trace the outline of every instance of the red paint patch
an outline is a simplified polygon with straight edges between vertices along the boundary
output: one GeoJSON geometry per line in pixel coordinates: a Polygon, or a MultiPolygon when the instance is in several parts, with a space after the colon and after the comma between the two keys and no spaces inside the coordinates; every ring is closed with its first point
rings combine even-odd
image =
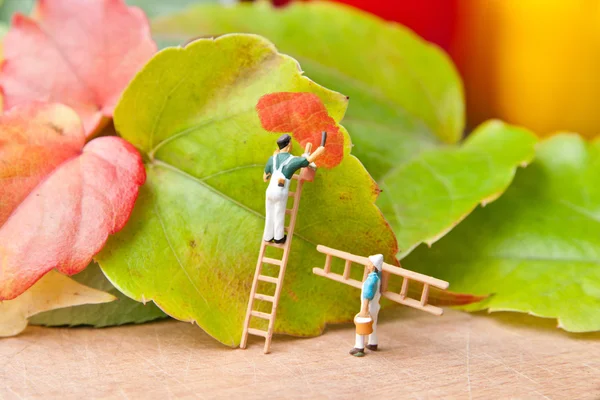
{"type": "Polygon", "coordinates": [[[342,161],[344,153],[344,138],[335,121],[329,115],[324,105],[318,96],[312,93],[277,92],[265,95],[260,98],[256,107],[263,128],[271,132],[290,133],[303,147],[309,142],[313,144],[313,151],[321,142],[321,131],[327,131],[326,152],[317,160],[317,165],[329,168],[335,167],[342,161]]]}

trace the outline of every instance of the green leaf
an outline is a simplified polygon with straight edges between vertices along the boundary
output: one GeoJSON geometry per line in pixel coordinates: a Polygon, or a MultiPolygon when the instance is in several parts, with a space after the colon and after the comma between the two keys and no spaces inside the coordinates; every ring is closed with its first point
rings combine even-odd
{"type": "Polygon", "coordinates": [[[403,261],[404,266],[450,281],[453,290],[467,290],[473,293],[495,293],[483,302],[467,307],[471,310],[510,311],[526,312],[540,317],[557,318],[559,326],[569,331],[576,332],[600,330],[600,187],[597,183],[600,175],[600,140],[589,144],[576,134],[560,134],[539,144],[535,161],[526,169],[518,173],[513,184],[498,201],[477,210],[449,234],[430,249],[421,246],[403,261]]]}
{"type": "Polygon", "coordinates": [[[184,41],[191,37],[237,31],[257,33],[268,37],[282,50],[298,59],[307,73],[318,81],[351,97],[350,105],[344,122],[353,135],[354,151],[384,191],[377,203],[396,232],[400,250],[399,257],[404,257],[421,242],[432,243],[458,224],[477,204],[487,202],[501,194],[511,181],[516,166],[529,162],[533,155],[534,138],[523,130],[497,123],[485,125],[478,130],[475,138],[466,142],[463,148],[446,146],[460,141],[464,126],[464,104],[460,79],[448,57],[436,47],[427,43],[402,26],[385,22],[373,16],[339,4],[314,2],[295,4],[282,10],[263,4],[254,5],[244,4],[228,8],[211,5],[197,7],[184,13],[155,20],[152,26],[154,35],[159,40],[184,41]]]}
{"type": "Polygon", "coordinates": [[[131,6],[137,6],[144,10],[148,17],[152,18],[157,16],[170,14],[179,11],[183,10],[191,6],[206,3],[218,3],[218,0],[141,0],[126,0],[126,3],[131,6]]]}
{"type": "MultiPolygon", "coordinates": [[[[115,124],[118,131],[147,155],[147,183],[142,188],[133,213],[125,229],[112,237],[97,259],[106,275],[122,292],[135,299],[153,300],[167,313],[180,320],[194,321],[213,337],[230,346],[238,345],[262,235],[265,185],[262,180],[264,165],[275,149],[276,134],[266,132],[261,126],[255,107],[259,98],[265,94],[280,91],[311,92],[320,97],[332,118],[339,123],[347,107],[347,97],[326,89],[303,77],[295,60],[278,53],[268,40],[252,35],[227,35],[216,39],[200,39],[183,48],[170,48],[158,53],[130,84],[115,111],[115,124]]],[[[393,233],[374,204],[379,191],[375,183],[358,160],[350,154],[350,139],[345,129],[340,127],[345,139],[345,158],[337,168],[319,170],[314,181],[304,185],[296,229],[275,325],[275,332],[304,336],[320,334],[326,322],[349,321],[357,311],[359,291],[312,274],[312,268],[324,264],[324,256],[315,250],[318,243],[360,254],[383,253],[388,261],[395,263],[396,243],[393,233]]],[[[280,249],[270,248],[268,255],[281,258],[280,249]]],[[[271,294],[273,287],[259,287],[259,292],[271,294]]]]}
{"type": "Polygon", "coordinates": [[[0,6],[0,21],[9,24],[14,13],[18,12],[22,14],[28,15],[34,7],[35,0],[4,0],[0,6]]]}
{"type": "Polygon", "coordinates": [[[418,245],[423,242],[431,245],[461,221],[479,204],[485,205],[497,199],[510,184],[519,165],[523,167],[533,159],[535,151],[536,136],[526,130],[495,121],[490,121],[477,128],[461,146],[442,147],[424,152],[418,157],[391,170],[379,180],[383,191],[377,203],[395,231],[401,252],[399,256],[403,258],[418,245]]]}
{"type": "Polygon", "coordinates": [[[29,324],[51,326],[66,326],[89,325],[96,327],[103,327],[133,323],[141,323],[167,317],[158,307],[150,303],[145,305],[129,298],[120,293],[105,277],[97,264],[91,263],[86,269],[72,277],[76,281],[86,286],[106,292],[115,296],[117,300],[109,303],[84,305],[58,309],[38,314],[30,319],[29,324]]]}
{"type": "Polygon", "coordinates": [[[425,149],[460,140],[464,126],[464,103],[460,79],[448,56],[435,46],[429,44],[407,29],[397,24],[387,23],[371,15],[343,5],[325,2],[298,3],[278,10],[265,3],[253,4],[241,4],[231,7],[205,5],[186,10],[186,12],[156,20],[152,23],[153,35],[159,42],[184,43],[190,38],[236,32],[256,33],[269,38],[279,50],[291,55],[299,61],[307,75],[328,87],[350,96],[351,102],[344,122],[350,131],[355,145],[354,153],[365,165],[376,180],[400,162],[410,159],[425,149]]]}

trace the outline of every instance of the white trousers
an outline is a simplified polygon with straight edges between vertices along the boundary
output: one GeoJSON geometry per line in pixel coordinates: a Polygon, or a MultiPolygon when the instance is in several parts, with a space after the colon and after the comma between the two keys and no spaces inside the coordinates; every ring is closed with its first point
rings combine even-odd
{"type": "Polygon", "coordinates": [[[280,240],[284,238],[285,213],[287,205],[288,193],[288,188],[277,187],[273,188],[270,184],[266,194],[266,218],[263,236],[263,240],[272,240],[270,239],[280,240]]]}
{"type": "Polygon", "coordinates": [[[358,349],[365,349],[365,340],[366,336],[368,336],[368,345],[378,345],[377,331],[377,327],[378,313],[380,309],[379,298],[380,300],[380,292],[375,297],[369,304],[369,312],[373,320],[373,332],[369,335],[361,335],[356,334],[355,346],[354,347],[358,349]]]}

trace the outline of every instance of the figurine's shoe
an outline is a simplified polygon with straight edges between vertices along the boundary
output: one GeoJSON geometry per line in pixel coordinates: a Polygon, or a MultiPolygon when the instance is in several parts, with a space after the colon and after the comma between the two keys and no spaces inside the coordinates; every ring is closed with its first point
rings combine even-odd
{"type": "Polygon", "coordinates": [[[266,242],[274,242],[274,238],[267,240],[263,240],[266,242]]]}
{"type": "Polygon", "coordinates": [[[354,356],[357,357],[362,357],[365,355],[364,350],[364,349],[353,348],[349,353],[349,354],[354,356]]]}
{"type": "Polygon", "coordinates": [[[377,351],[378,349],[378,345],[376,344],[369,344],[365,347],[368,349],[372,351],[377,351]]]}
{"type": "Polygon", "coordinates": [[[281,239],[276,239],[273,241],[277,244],[284,244],[286,242],[287,236],[288,235],[283,235],[285,236],[281,239]]]}

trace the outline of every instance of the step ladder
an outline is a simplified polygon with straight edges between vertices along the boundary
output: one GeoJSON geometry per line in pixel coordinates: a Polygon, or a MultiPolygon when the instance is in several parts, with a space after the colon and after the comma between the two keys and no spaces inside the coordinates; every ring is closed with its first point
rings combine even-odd
{"type": "MultiPolygon", "coordinates": [[[[448,282],[426,275],[385,263],[383,263],[382,272],[381,289],[381,296],[398,303],[430,313],[438,316],[443,314],[443,309],[432,305],[428,304],[429,288],[432,286],[445,291],[449,286],[448,282]],[[422,283],[423,287],[419,300],[408,297],[408,286],[410,281],[422,283]],[[388,281],[392,274],[403,278],[402,285],[399,293],[393,292],[388,290],[388,281]]],[[[317,251],[326,255],[324,268],[313,268],[313,273],[360,289],[362,288],[362,282],[366,279],[368,271],[366,265],[369,261],[367,257],[363,257],[321,245],[317,245],[317,251]],[[362,281],[350,278],[351,268],[353,263],[364,266],[363,276],[362,281]],[[345,260],[343,273],[339,274],[331,271],[332,257],[339,258],[345,260]]]]}
{"type": "Polygon", "coordinates": [[[290,252],[303,184],[306,181],[312,181],[314,176],[315,171],[308,168],[303,168],[299,174],[295,174],[292,179],[297,181],[295,191],[290,191],[288,196],[293,197],[293,204],[292,208],[286,210],[286,215],[290,215],[289,225],[285,229],[287,236],[285,244],[278,244],[261,240],[260,250],[250,294],[247,310],[244,323],[242,336],[240,344],[240,348],[245,349],[247,346],[248,334],[265,337],[264,354],[269,353],[272,339],[277,308],[283,284],[286,269],[290,252]],[[260,281],[270,283],[275,285],[275,290],[274,295],[270,296],[265,294],[257,293],[257,288],[260,281]],[[250,325],[253,317],[268,320],[268,327],[266,331],[259,329],[251,328],[250,325]],[[267,247],[272,247],[283,249],[283,254],[281,259],[270,258],[265,256],[267,247]],[[254,309],[255,300],[260,300],[271,303],[271,312],[269,313],[259,311],[254,309]],[[262,273],[264,264],[268,264],[280,267],[276,278],[262,273]]]}

